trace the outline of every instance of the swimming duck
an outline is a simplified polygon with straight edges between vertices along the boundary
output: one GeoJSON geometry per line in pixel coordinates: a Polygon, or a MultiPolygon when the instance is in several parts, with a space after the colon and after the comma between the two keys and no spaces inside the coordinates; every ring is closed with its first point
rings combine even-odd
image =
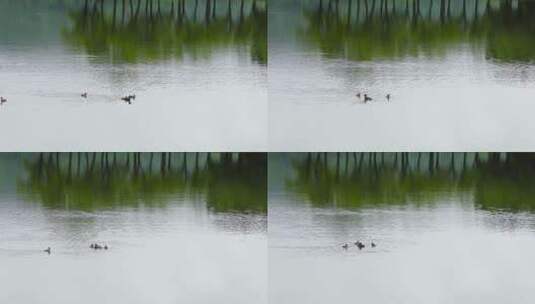
{"type": "Polygon", "coordinates": [[[357,96],[360,100],[361,94],[359,91],[356,95],[356,98],[357,96]]]}
{"type": "Polygon", "coordinates": [[[371,246],[372,248],[376,247],[376,244],[373,242],[371,242],[371,246]]]}
{"type": "Polygon", "coordinates": [[[134,100],[136,99],[136,95],[134,94],[127,96],[131,99],[135,99],[134,100]]]}
{"type": "Polygon", "coordinates": [[[87,92],[85,92],[81,94],[82,99],[83,98],[87,98],[88,95],[87,92]]]}
{"type": "Polygon", "coordinates": [[[7,99],[3,97],[0,97],[0,104],[6,103],[7,101],[7,99]]]}
{"type": "Polygon", "coordinates": [[[131,100],[134,99],[136,99],[131,96],[127,96],[123,97],[120,99],[128,103],[129,104],[131,104],[131,100]]]}
{"type": "Polygon", "coordinates": [[[49,246],[47,249],[43,250],[45,252],[49,254],[51,253],[51,249],[49,246]]]}
{"type": "Polygon", "coordinates": [[[373,100],[373,99],[366,94],[364,94],[364,100],[365,102],[373,100]]]}
{"type": "Polygon", "coordinates": [[[391,94],[387,94],[386,97],[387,101],[389,101],[391,97],[391,94]]]}
{"type": "Polygon", "coordinates": [[[356,245],[359,249],[360,250],[366,247],[365,246],[365,245],[359,241],[355,243],[356,245]]]}
{"type": "Polygon", "coordinates": [[[345,244],[343,244],[342,247],[344,249],[348,249],[348,247],[349,247],[347,243],[345,244]]]}

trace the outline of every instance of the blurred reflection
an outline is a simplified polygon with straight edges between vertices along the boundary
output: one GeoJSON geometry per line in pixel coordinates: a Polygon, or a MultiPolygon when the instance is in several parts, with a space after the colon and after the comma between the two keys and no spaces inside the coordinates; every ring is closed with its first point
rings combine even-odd
{"type": "Polygon", "coordinates": [[[161,60],[173,58],[182,59],[186,56],[194,58],[205,58],[224,48],[234,47],[248,51],[253,61],[264,64],[267,62],[267,20],[266,3],[262,0],[230,0],[226,1],[206,0],[115,0],[111,1],[93,0],[85,0],[80,7],[68,12],[74,26],[64,29],[63,35],[66,42],[85,51],[90,55],[115,63],[128,62],[128,63],[161,60]]]}
{"type": "Polygon", "coordinates": [[[357,208],[387,205],[431,205],[445,199],[467,196],[474,198],[475,207],[486,210],[531,211],[535,210],[535,190],[532,186],[535,181],[535,154],[507,153],[309,153],[293,160],[294,177],[287,179],[287,187],[296,194],[301,196],[308,202],[316,206],[334,206],[344,208],[357,208]]]}
{"type": "Polygon", "coordinates": [[[29,200],[36,201],[51,209],[94,211],[103,209],[120,208],[162,207],[181,198],[199,198],[206,201],[207,207],[214,212],[239,212],[264,214],[267,208],[266,187],[266,154],[257,153],[219,154],[209,153],[41,153],[28,155],[24,159],[25,175],[18,178],[18,192],[29,200]]]}
{"type": "Polygon", "coordinates": [[[508,61],[535,61],[535,22],[532,17],[535,12],[535,2],[522,0],[518,1],[504,0],[500,1],[480,0],[407,0],[403,1],[375,0],[317,0],[306,2],[304,10],[306,24],[301,32],[302,36],[320,49],[327,56],[358,60],[390,59],[409,56],[443,56],[448,49],[463,47],[466,43],[475,48],[483,48],[487,58],[508,61]]]}

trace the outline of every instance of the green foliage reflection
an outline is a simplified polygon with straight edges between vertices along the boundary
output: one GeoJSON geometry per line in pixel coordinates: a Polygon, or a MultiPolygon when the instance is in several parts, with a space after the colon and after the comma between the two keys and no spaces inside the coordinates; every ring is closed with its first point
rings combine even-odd
{"type": "Polygon", "coordinates": [[[159,153],[41,153],[37,155],[32,155],[25,159],[26,176],[18,181],[18,191],[31,200],[41,202],[46,208],[68,209],[90,211],[123,207],[135,208],[150,207],[165,207],[168,203],[185,198],[198,198],[206,202],[208,208],[216,212],[242,212],[265,213],[267,208],[266,195],[266,154],[243,153],[237,154],[159,153]]]}
{"type": "Polygon", "coordinates": [[[535,182],[535,154],[499,153],[326,153],[310,153],[293,161],[294,177],[287,181],[287,188],[314,206],[334,206],[342,208],[357,208],[390,205],[406,205],[427,206],[448,198],[461,199],[472,198],[476,207],[487,210],[535,211],[535,190],[532,186],[535,182]]]}
{"type": "Polygon", "coordinates": [[[320,49],[326,56],[361,61],[380,59],[394,59],[409,56],[443,56],[448,50],[469,45],[474,48],[484,48],[487,58],[506,61],[535,61],[535,21],[532,17],[535,12],[535,2],[522,0],[515,6],[511,0],[498,1],[470,0],[408,0],[404,1],[374,0],[320,0],[308,2],[304,11],[306,26],[299,32],[304,39],[320,49]]]}

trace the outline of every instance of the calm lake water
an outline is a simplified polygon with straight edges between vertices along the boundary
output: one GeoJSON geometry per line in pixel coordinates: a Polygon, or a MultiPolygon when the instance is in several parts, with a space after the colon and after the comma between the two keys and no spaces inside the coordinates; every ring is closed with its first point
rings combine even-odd
{"type": "Polygon", "coordinates": [[[0,108],[0,129],[4,135],[0,147],[4,151],[196,151],[265,151],[267,134],[267,14],[265,1],[231,0],[230,5],[208,0],[186,0],[179,10],[176,0],[151,1],[153,9],[145,5],[146,1],[105,1],[104,7],[97,1],[72,0],[55,1],[0,1],[0,95],[9,98],[0,108]],[[137,94],[131,105],[122,101],[121,96],[137,94]],[[87,99],[80,97],[83,92],[89,93],[87,99]]]}
{"type": "Polygon", "coordinates": [[[419,0],[420,10],[413,6],[417,1],[299,0],[274,0],[269,5],[269,90],[270,98],[269,137],[271,151],[398,151],[405,150],[434,151],[535,150],[535,141],[530,135],[535,129],[531,114],[535,109],[535,37],[533,16],[535,9],[534,1],[507,1],[461,0],[441,1],[419,0]],[[357,92],[368,93],[375,100],[367,103],[355,96],[357,92]],[[386,94],[393,97],[387,103],[386,94]]]}
{"type": "Polygon", "coordinates": [[[9,154],[0,156],[0,270],[0,303],[252,303],[267,303],[266,170],[266,154],[229,155],[207,154],[117,154],[55,154],[9,154]],[[96,242],[110,246],[109,250],[92,250],[89,245],[96,242]],[[48,247],[52,248],[51,254],[41,251],[48,247]]]}
{"type": "Polygon", "coordinates": [[[535,191],[532,186],[535,179],[535,154],[518,154],[514,155],[454,153],[368,154],[274,154],[269,157],[269,272],[270,299],[272,303],[323,303],[346,302],[379,303],[532,303],[535,299],[531,268],[535,247],[535,191]],[[361,250],[352,244],[359,239],[367,246],[361,250]],[[341,247],[346,241],[349,245],[347,251],[341,247]],[[376,244],[375,249],[369,245],[372,241],[376,244]]]}

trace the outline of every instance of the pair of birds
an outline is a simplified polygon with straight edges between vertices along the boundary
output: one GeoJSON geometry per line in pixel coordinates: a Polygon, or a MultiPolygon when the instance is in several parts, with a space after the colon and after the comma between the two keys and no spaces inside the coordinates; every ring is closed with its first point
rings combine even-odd
{"type": "Polygon", "coordinates": [[[136,95],[134,94],[131,95],[125,96],[120,99],[128,103],[129,104],[131,104],[131,100],[135,100],[136,99],[136,95]]]}
{"type": "MultiPolygon", "coordinates": [[[[361,241],[357,241],[353,244],[356,246],[361,250],[366,247],[365,246],[364,243],[360,242],[361,241]]],[[[347,249],[349,248],[349,245],[346,243],[342,245],[342,248],[347,249]]],[[[376,247],[376,244],[373,242],[371,242],[371,247],[374,248],[376,247]]]]}
{"type": "Polygon", "coordinates": [[[107,250],[108,248],[108,246],[106,245],[102,245],[104,246],[95,243],[93,244],[92,245],[91,243],[90,248],[97,250],[98,249],[102,249],[107,250]]]}
{"type": "MultiPolygon", "coordinates": [[[[120,99],[130,104],[132,103],[131,100],[135,100],[136,99],[136,95],[135,94],[131,94],[123,97],[120,99]]],[[[85,92],[81,94],[82,99],[83,98],[87,98],[89,93],[85,92]]]]}
{"type": "MultiPolygon", "coordinates": [[[[363,95],[364,99],[364,102],[372,101],[374,99],[372,98],[366,94],[362,94],[359,91],[356,95],[356,97],[361,98],[361,95],[363,95]]],[[[388,94],[384,97],[386,97],[387,101],[389,101],[391,97],[391,94],[388,94]]]]}
{"type": "Polygon", "coordinates": [[[7,102],[7,98],[5,98],[1,96],[0,97],[0,105],[6,103],[7,102]]]}

